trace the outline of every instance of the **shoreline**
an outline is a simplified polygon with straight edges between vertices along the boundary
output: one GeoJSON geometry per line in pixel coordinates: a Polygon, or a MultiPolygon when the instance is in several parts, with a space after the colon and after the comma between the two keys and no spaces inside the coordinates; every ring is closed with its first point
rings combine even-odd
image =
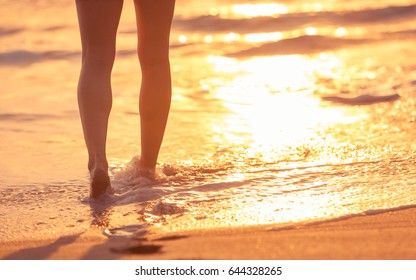
{"type": "Polygon", "coordinates": [[[57,239],[37,241],[33,240],[9,242],[0,242],[0,259],[25,259],[29,260],[48,259],[126,259],[154,259],[158,260],[203,259],[248,259],[321,260],[335,260],[339,259],[358,260],[370,259],[379,260],[416,260],[416,208],[400,210],[365,216],[357,216],[342,220],[330,221],[312,224],[304,224],[281,228],[270,225],[190,231],[171,235],[159,235],[155,234],[136,239],[127,238],[109,239],[101,234],[101,230],[92,229],[80,235],[64,236],[57,239]]]}

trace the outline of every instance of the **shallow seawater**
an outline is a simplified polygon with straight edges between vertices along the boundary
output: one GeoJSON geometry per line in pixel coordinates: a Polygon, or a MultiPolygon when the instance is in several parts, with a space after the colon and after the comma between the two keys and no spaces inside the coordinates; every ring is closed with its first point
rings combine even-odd
{"type": "Polygon", "coordinates": [[[186,0],[178,1],[171,39],[171,59],[173,82],[173,101],[169,122],[160,156],[156,182],[137,177],[137,157],[140,150],[140,134],[137,107],[140,72],[134,48],[136,44],[134,15],[131,1],[126,1],[119,31],[118,52],[113,74],[113,108],[109,126],[108,151],[114,196],[101,203],[91,203],[88,199],[89,183],[86,168],[86,155],[75,95],[80,63],[80,46],[74,1],[0,1],[3,8],[0,13],[0,75],[2,79],[0,108],[0,240],[36,239],[78,233],[97,228],[110,237],[136,236],[154,230],[170,232],[233,226],[264,225],[283,226],[301,222],[312,222],[416,206],[415,182],[416,54],[414,47],[416,40],[416,1],[320,1],[312,5],[305,1],[206,1],[186,0]]]}

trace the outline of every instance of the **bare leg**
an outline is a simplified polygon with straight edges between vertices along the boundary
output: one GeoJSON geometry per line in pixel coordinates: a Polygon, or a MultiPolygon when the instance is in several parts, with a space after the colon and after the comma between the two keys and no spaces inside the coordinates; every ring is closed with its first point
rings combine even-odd
{"type": "Polygon", "coordinates": [[[169,40],[171,25],[175,4],[175,0],[135,0],[138,35],[138,52],[142,73],[142,81],[141,85],[139,106],[141,125],[141,167],[144,172],[154,170],[157,160],[165,129],[170,108],[171,96],[171,81],[169,57],[169,40]]]}
{"type": "Polygon", "coordinates": [[[108,119],[112,104],[111,79],[111,73],[115,56],[115,51],[116,35],[123,4],[123,0],[76,0],[82,45],[82,67],[78,87],[78,102],[85,140],[89,156],[88,168],[91,176],[91,191],[90,196],[96,198],[105,192],[110,186],[108,175],[108,165],[106,157],[106,142],[108,119]]]}

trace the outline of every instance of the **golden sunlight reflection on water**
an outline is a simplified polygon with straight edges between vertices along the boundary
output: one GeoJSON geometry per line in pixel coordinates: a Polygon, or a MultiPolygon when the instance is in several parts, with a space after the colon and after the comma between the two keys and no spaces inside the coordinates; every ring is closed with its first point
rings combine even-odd
{"type": "MultiPolygon", "coordinates": [[[[211,85],[207,80],[203,86],[214,89],[214,93],[232,113],[224,116],[223,122],[215,125],[213,129],[231,145],[249,144],[251,152],[266,155],[281,146],[298,147],[313,139],[322,128],[334,125],[338,123],[353,123],[364,116],[349,116],[347,108],[333,107],[323,107],[320,100],[315,94],[318,88],[317,75],[332,75],[344,66],[336,56],[322,55],[314,59],[294,55],[292,56],[283,56],[256,58],[243,61],[221,57],[207,57],[208,62],[214,64],[217,73],[232,73],[231,81],[222,81],[214,80],[211,85]]],[[[325,141],[330,140],[327,136],[325,141]]]]}
{"type": "Polygon", "coordinates": [[[285,6],[280,4],[272,3],[261,3],[259,4],[241,4],[233,5],[232,8],[232,12],[235,14],[244,16],[248,17],[269,16],[275,16],[280,14],[284,14],[288,13],[288,8],[285,6]]]}
{"type": "MultiPolygon", "coordinates": [[[[215,74],[201,79],[200,85],[204,93],[209,93],[226,109],[217,115],[216,121],[208,123],[204,130],[212,132],[211,144],[218,146],[218,153],[206,160],[212,162],[216,168],[227,168],[229,160],[236,169],[222,177],[220,182],[213,182],[211,196],[216,197],[214,201],[199,204],[194,208],[190,206],[189,213],[161,228],[171,231],[190,229],[295,222],[340,216],[350,213],[343,207],[339,207],[341,198],[349,190],[343,186],[350,183],[344,180],[331,164],[337,164],[346,150],[338,148],[345,144],[336,131],[341,126],[356,126],[368,116],[363,112],[347,106],[329,106],[320,99],[322,84],[327,80],[335,80],[340,83],[350,74],[343,57],[332,53],[324,53],[313,56],[292,55],[288,56],[257,57],[244,60],[217,56],[207,56],[206,61],[215,74]],[[334,190],[339,186],[327,180],[333,180],[339,183],[340,191],[334,190]],[[334,189],[328,190],[328,185],[335,185],[334,189]],[[308,149],[314,154],[308,156],[308,149]],[[299,168],[307,165],[306,169],[299,168]],[[337,173],[333,178],[332,172],[337,173]]],[[[352,201],[357,197],[355,193],[346,197],[352,201]]],[[[352,210],[359,212],[361,208],[352,210]]]]}
{"type": "Polygon", "coordinates": [[[264,16],[277,16],[282,14],[286,14],[290,11],[288,9],[285,5],[274,3],[253,3],[249,4],[247,3],[245,4],[238,4],[226,6],[215,8],[215,7],[210,9],[209,12],[210,15],[215,16],[219,15],[229,17],[233,17],[237,18],[242,17],[248,18],[264,16]]]}

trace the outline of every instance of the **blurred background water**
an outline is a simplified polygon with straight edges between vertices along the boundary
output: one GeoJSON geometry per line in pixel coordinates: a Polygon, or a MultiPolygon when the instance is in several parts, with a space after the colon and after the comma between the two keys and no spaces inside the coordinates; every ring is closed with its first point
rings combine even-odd
{"type": "Polygon", "coordinates": [[[416,38],[416,1],[295,1],[178,0],[171,36],[171,60],[173,80],[173,104],[158,167],[159,180],[154,183],[135,177],[135,157],[140,151],[140,134],[137,107],[140,71],[135,52],[136,40],[133,1],[126,1],[119,29],[116,61],[112,77],[114,101],[109,127],[108,152],[115,195],[109,206],[91,207],[87,202],[89,183],[86,168],[87,160],[76,103],[76,88],[80,65],[80,42],[74,1],[26,0],[18,1],[0,0],[0,75],[1,79],[0,112],[0,240],[34,238],[84,231],[93,225],[103,229],[106,235],[135,234],[150,227],[168,231],[265,224],[283,225],[328,219],[416,205],[415,178],[415,124],[416,54],[414,49],[416,38]]]}

